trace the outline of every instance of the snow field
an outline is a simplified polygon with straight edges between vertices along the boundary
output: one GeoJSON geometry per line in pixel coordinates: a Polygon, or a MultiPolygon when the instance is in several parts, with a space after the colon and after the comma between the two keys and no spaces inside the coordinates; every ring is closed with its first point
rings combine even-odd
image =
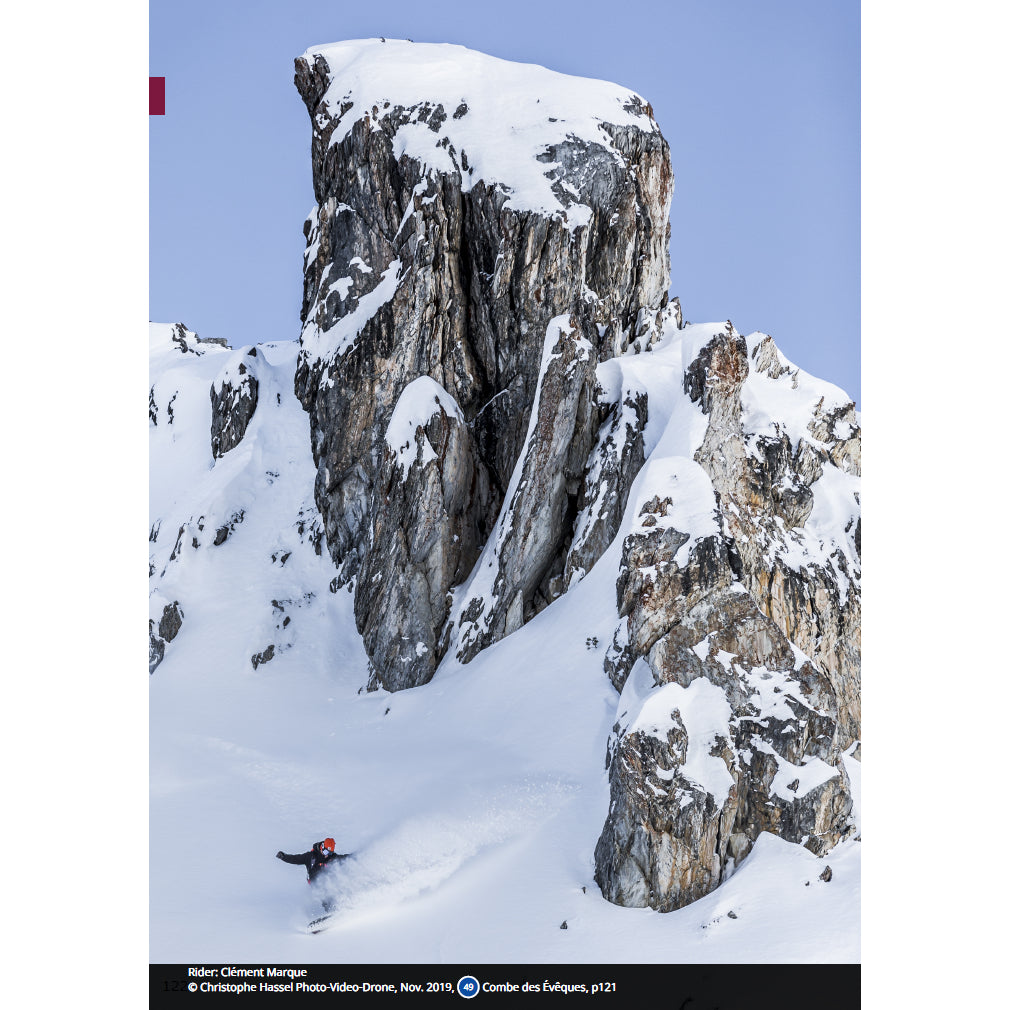
{"type": "MultiPolygon", "coordinates": [[[[297,528],[299,513],[311,512],[313,477],[306,417],[291,393],[296,344],[262,347],[260,405],[241,444],[215,463],[209,449],[209,385],[235,352],[213,347],[200,357],[161,347],[151,360],[158,404],[177,392],[174,424],[152,427],[152,514],[162,531],[151,547],[159,600],[180,600],[184,625],[151,680],[151,956],[152,962],[523,963],[831,962],[859,960],[859,842],[846,842],[823,859],[766,834],[723,887],[683,910],[666,914],[609,905],[593,882],[593,850],[607,812],[606,740],[617,717],[618,697],[602,670],[603,653],[618,623],[614,588],[623,540],[635,520],[632,507],[608,552],[579,583],[523,628],[462,666],[448,656],[431,684],[395,694],[362,692],[368,670],[347,587],[330,593],[333,566],[297,528]],[[300,852],[327,835],[354,857],[335,868],[331,881],[339,909],[330,929],[316,936],[304,931],[318,910],[301,868],[277,862],[275,851],[300,852]],[[174,562],[168,560],[178,527],[202,515],[219,520],[242,508],[245,516],[218,547],[209,520],[198,548],[187,542],[174,562]],[[274,657],[253,669],[250,657],[274,643],[274,657]],[[830,863],[832,880],[817,879],[830,863]]],[[[631,504],[670,491],[704,433],[704,423],[679,386],[688,345],[706,336],[692,330],[667,333],[657,350],[601,366],[650,391],[647,448],[654,454],[631,490],[631,504]]],[[[706,518],[710,489],[680,496],[686,514],[706,518]]],[[[857,803],[859,764],[846,759],[857,803]]],[[[642,705],[656,706],[660,696],[645,687],[642,705]]]]}

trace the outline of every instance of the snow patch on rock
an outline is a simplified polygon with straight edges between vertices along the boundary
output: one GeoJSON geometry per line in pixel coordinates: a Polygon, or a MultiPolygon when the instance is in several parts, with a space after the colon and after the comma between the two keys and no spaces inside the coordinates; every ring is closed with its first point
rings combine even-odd
{"type": "MultiPolygon", "coordinates": [[[[539,66],[502,60],[456,45],[370,39],[309,47],[303,58],[310,64],[322,56],[329,70],[329,86],[316,112],[317,128],[335,122],[329,145],[339,144],[363,116],[375,122],[400,109],[405,119],[396,126],[393,141],[394,157],[408,156],[423,164],[425,172],[461,173],[464,193],[480,182],[503,187],[510,193],[507,205],[514,209],[563,214],[572,201],[561,202],[554,186],[557,163],[543,160],[546,150],[576,138],[602,146],[619,164],[624,162],[604,124],[635,127],[648,132],[658,131],[647,102],[630,90],[607,82],[565,75],[539,66]]],[[[590,208],[576,204],[568,211],[570,228],[588,224],[590,208]]]]}
{"type": "Polygon", "coordinates": [[[407,468],[416,461],[423,465],[437,458],[437,454],[423,431],[424,426],[430,418],[441,410],[455,417],[461,424],[465,424],[464,415],[453,397],[437,382],[428,376],[421,376],[407,385],[397,400],[385,434],[385,444],[396,453],[402,465],[407,468]],[[415,448],[415,435],[419,442],[415,448]]]}

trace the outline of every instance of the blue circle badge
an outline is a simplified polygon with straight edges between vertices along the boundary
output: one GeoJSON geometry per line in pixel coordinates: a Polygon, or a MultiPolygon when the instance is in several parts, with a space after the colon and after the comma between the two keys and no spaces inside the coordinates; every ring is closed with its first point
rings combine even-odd
{"type": "Polygon", "coordinates": [[[479,982],[474,976],[464,976],[457,982],[457,992],[464,998],[471,998],[477,995],[480,990],[479,982]]]}

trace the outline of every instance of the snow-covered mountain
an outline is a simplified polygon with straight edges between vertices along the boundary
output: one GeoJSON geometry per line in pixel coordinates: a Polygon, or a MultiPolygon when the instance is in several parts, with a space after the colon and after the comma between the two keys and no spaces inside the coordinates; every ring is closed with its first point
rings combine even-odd
{"type": "Polygon", "coordinates": [[[311,114],[315,205],[307,221],[301,340],[232,349],[175,324],[151,324],[152,961],[270,960],[370,962],[856,961],[859,957],[859,419],[846,394],[788,363],[765,334],[740,335],[729,322],[689,325],[669,297],[670,152],[646,101],[623,88],[493,59],[458,47],[375,40],[312,48],[296,61],[296,84],[311,114]],[[315,909],[296,872],[272,859],[330,835],[355,856],[331,875],[338,911],[327,933],[307,937],[302,927],[315,909]]]}

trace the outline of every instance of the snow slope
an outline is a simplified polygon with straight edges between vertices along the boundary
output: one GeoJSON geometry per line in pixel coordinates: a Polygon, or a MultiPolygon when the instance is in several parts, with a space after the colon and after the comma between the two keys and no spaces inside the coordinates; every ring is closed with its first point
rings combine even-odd
{"type": "MultiPolygon", "coordinates": [[[[260,401],[243,442],[215,462],[209,448],[209,387],[237,352],[204,344],[205,354],[181,353],[168,327],[152,327],[152,378],[160,423],[152,426],[152,526],[164,531],[151,545],[153,590],[159,603],[178,600],[185,619],[151,680],[151,962],[506,963],[850,962],[859,960],[860,841],[849,841],[822,858],[767,834],[721,888],[682,910],[665,914],[607,904],[593,880],[593,852],[610,800],[604,759],[619,697],[602,670],[603,651],[618,622],[614,589],[623,533],[581,582],[525,626],[463,666],[448,658],[429,685],[395,694],[363,692],[367,667],[346,589],[330,592],[333,569],[315,528],[307,418],[291,393],[296,344],[260,345],[260,401]],[[303,927],[318,909],[299,869],[275,860],[275,851],[300,852],[328,834],[353,855],[332,874],[339,912],[327,932],[310,936],[303,927]],[[222,544],[206,535],[242,511],[222,544]],[[276,647],[268,662],[252,663],[271,643],[276,647]],[[175,393],[173,422],[168,425],[164,406],[175,393]],[[830,883],[818,879],[827,864],[833,869],[830,883]]],[[[682,473],[705,425],[682,392],[682,367],[702,344],[707,328],[669,329],[656,350],[601,365],[601,382],[634,382],[649,390],[648,461],[630,494],[633,505],[657,476],[682,473]]],[[[848,761],[858,799],[858,761],[848,761]]]]}

